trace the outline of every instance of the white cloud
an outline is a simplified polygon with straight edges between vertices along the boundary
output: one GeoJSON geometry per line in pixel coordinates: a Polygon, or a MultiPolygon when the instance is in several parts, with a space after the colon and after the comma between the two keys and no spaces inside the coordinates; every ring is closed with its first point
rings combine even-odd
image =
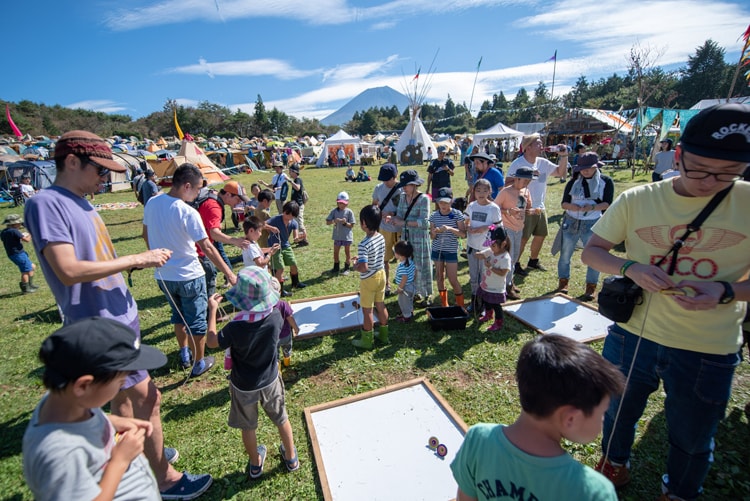
{"type": "Polygon", "coordinates": [[[303,70],[297,69],[282,60],[274,59],[263,59],[235,61],[209,62],[201,57],[198,64],[177,67],[167,69],[165,73],[191,74],[196,75],[207,74],[212,78],[219,76],[273,76],[282,80],[289,80],[303,78],[324,73],[322,69],[303,70]]]}
{"type": "Polygon", "coordinates": [[[76,109],[80,109],[98,112],[109,113],[116,113],[124,111],[128,109],[124,104],[109,100],[85,100],[66,105],[65,108],[76,109]]]}

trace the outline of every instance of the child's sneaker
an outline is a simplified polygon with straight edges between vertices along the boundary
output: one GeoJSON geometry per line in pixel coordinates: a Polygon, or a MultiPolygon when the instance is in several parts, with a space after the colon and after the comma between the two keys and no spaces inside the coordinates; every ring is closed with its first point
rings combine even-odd
{"type": "Polygon", "coordinates": [[[205,492],[212,485],[212,476],[209,474],[194,475],[184,471],[182,477],[174,486],[167,490],[160,493],[163,500],[184,500],[186,501],[195,499],[205,492]]]}
{"type": "Polygon", "coordinates": [[[609,459],[601,458],[594,469],[600,472],[611,481],[615,488],[621,488],[628,484],[630,481],[629,467],[630,468],[629,462],[623,465],[616,465],[609,461],[609,459]]]}

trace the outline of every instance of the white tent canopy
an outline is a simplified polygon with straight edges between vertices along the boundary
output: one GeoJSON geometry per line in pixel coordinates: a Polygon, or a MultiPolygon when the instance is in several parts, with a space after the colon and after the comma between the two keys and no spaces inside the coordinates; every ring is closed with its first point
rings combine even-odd
{"type": "Polygon", "coordinates": [[[421,159],[427,158],[427,149],[430,148],[434,155],[436,155],[436,148],[430,136],[426,130],[419,116],[419,108],[416,112],[412,112],[412,117],[404,130],[395,146],[400,162],[405,165],[411,165],[422,162],[418,158],[416,162],[409,162],[409,153],[419,155],[418,149],[421,151],[421,159]],[[409,152],[404,153],[408,146],[412,146],[409,152]]]}
{"type": "Polygon", "coordinates": [[[473,138],[472,145],[476,146],[482,143],[482,141],[492,139],[508,139],[522,137],[524,133],[506,126],[502,122],[498,122],[497,124],[479,133],[476,133],[473,138]]]}
{"type": "Polygon", "coordinates": [[[359,147],[361,140],[348,134],[340,129],[337,133],[325,140],[321,151],[315,166],[323,166],[328,158],[331,154],[335,160],[339,148],[344,148],[348,158],[353,158],[355,163],[359,163],[359,147]]]}

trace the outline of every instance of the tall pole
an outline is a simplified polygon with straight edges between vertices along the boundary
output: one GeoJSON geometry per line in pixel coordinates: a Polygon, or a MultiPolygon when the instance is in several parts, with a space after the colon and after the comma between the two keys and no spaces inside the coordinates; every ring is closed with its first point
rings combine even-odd
{"type": "Polygon", "coordinates": [[[554,62],[553,65],[553,75],[551,91],[550,96],[550,101],[552,101],[554,96],[555,74],[556,76],[556,62],[557,50],[555,50],[555,53],[553,57],[554,62]]]}
{"type": "Polygon", "coordinates": [[[475,75],[475,78],[470,99],[469,112],[471,116],[472,108],[473,98],[479,70],[481,65],[482,60],[481,56],[480,59],[478,63],[475,75]]]}

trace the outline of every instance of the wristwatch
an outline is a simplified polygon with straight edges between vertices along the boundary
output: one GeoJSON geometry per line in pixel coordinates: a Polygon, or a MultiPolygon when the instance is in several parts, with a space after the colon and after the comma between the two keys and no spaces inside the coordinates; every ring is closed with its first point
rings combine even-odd
{"type": "Polygon", "coordinates": [[[731,302],[735,299],[735,294],[731,284],[725,281],[718,281],[724,287],[724,291],[718,302],[721,304],[727,304],[731,302]]]}

